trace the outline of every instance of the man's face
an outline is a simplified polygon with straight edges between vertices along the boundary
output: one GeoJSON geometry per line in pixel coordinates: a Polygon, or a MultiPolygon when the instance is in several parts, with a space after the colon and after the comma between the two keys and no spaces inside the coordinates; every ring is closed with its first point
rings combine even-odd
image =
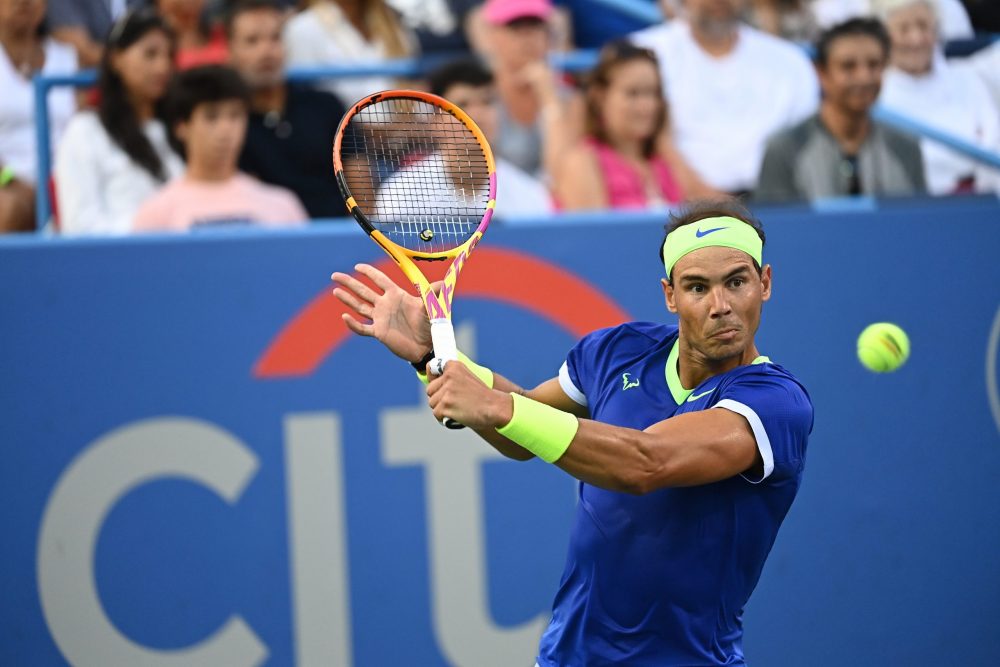
{"type": "Polygon", "coordinates": [[[704,30],[730,30],[739,23],[745,9],[747,0],[685,0],[685,8],[688,21],[704,30]]]}
{"type": "Polygon", "coordinates": [[[889,15],[886,24],[892,43],[891,63],[908,73],[914,75],[924,74],[932,67],[934,52],[937,41],[937,21],[935,12],[927,2],[915,2],[909,5],[898,8],[889,15]]]}
{"type": "Polygon", "coordinates": [[[474,86],[463,83],[450,85],[444,92],[443,97],[463,109],[482,130],[488,141],[492,142],[497,134],[496,92],[492,85],[480,86],[474,86]]]}
{"type": "Polygon", "coordinates": [[[46,0],[0,0],[0,24],[7,25],[12,32],[28,32],[36,30],[43,20],[46,12],[46,0]]]}
{"type": "Polygon", "coordinates": [[[866,114],[876,101],[880,92],[883,74],[886,64],[886,56],[881,45],[875,38],[865,35],[849,35],[837,39],[830,44],[826,66],[817,67],[817,71],[825,100],[844,111],[856,114],[866,114]]]}
{"type": "Polygon", "coordinates": [[[282,18],[280,13],[271,9],[257,9],[239,14],[233,22],[229,44],[230,62],[252,89],[267,88],[282,84],[284,77],[285,53],[281,36],[282,18]]]}
{"type": "Polygon", "coordinates": [[[237,161],[242,148],[246,132],[248,112],[242,100],[233,99],[199,104],[194,110],[189,120],[178,125],[177,134],[184,143],[189,164],[198,164],[216,171],[235,173],[237,161]]]}
{"type": "Polygon", "coordinates": [[[721,362],[741,355],[750,347],[759,324],[763,302],[771,297],[771,268],[766,265],[759,277],[751,257],[742,251],[723,247],[707,247],[688,253],[673,266],[673,286],[662,280],[668,309],[679,316],[681,334],[689,350],[707,362],[721,362]]]}

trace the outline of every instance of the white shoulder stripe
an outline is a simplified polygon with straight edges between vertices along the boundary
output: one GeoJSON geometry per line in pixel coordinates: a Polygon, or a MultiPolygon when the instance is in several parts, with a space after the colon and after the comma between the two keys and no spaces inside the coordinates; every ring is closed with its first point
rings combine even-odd
{"type": "Polygon", "coordinates": [[[773,454],[768,435],[760,419],[753,409],[742,403],[729,399],[723,399],[711,407],[723,408],[739,414],[745,418],[750,425],[763,461],[763,474],[760,478],[755,480],[741,474],[746,480],[754,484],[762,482],[773,472],[774,466],[773,454]]]}
{"type": "Polygon", "coordinates": [[[560,368],[558,377],[560,386],[569,398],[583,407],[588,407],[587,399],[583,392],[575,385],[569,375],[567,363],[564,361],[560,368]]]}

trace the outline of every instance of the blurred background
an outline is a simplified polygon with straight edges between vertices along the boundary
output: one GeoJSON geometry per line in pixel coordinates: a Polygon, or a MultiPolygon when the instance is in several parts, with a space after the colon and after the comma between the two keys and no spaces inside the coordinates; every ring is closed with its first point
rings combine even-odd
{"type": "Polygon", "coordinates": [[[766,260],[775,266],[775,296],[765,309],[759,348],[805,381],[817,409],[804,483],[745,614],[747,659],[753,665],[992,665],[1000,648],[1000,575],[991,556],[1000,548],[1000,502],[991,484],[1000,471],[1000,199],[1000,4],[986,0],[323,0],[299,3],[277,0],[0,0],[0,417],[0,565],[0,665],[531,665],[561,569],[574,501],[574,482],[551,466],[509,463],[467,434],[446,433],[432,420],[409,366],[347,333],[327,283],[330,272],[385,259],[349,219],[333,178],[330,146],[345,109],[368,93],[401,87],[430,90],[468,110],[498,155],[496,222],[459,282],[456,318],[462,350],[526,386],[554,376],[572,343],[590,330],[630,319],[664,320],[657,250],[668,211],[691,199],[732,196],[747,201],[767,229],[766,260]],[[856,335],[875,321],[893,321],[910,333],[913,357],[894,374],[872,375],[855,358],[856,335]]]}

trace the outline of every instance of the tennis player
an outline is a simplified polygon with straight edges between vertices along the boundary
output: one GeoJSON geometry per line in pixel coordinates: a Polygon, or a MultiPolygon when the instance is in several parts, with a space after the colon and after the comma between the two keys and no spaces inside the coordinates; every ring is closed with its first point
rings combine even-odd
{"type": "MultiPolygon", "coordinates": [[[[648,666],[743,665],[742,614],[782,522],[799,488],[814,411],[805,388],[786,370],[759,353],[754,341],[763,305],[771,296],[772,270],[763,261],[764,234],[759,223],[738,203],[696,204],[672,217],[660,252],[667,276],[661,281],[668,310],[678,316],[679,326],[636,321],[589,334],[571,349],[557,376],[528,391],[468,360],[448,364],[441,376],[431,376],[427,391],[436,418],[447,416],[472,428],[498,450],[515,459],[543,458],[581,481],[566,565],[536,662],[541,667],[608,665],[648,666]]],[[[381,295],[342,273],[334,274],[336,296],[369,323],[345,314],[346,324],[358,335],[376,337],[393,352],[411,361],[427,362],[430,336],[422,304],[369,265],[357,267],[385,292],[381,295]]]]}

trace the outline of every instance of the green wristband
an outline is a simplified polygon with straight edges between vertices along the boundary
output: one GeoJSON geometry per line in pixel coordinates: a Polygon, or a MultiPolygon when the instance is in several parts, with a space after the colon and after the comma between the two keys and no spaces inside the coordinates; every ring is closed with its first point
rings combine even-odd
{"type": "MultiPolygon", "coordinates": [[[[481,381],[489,388],[493,389],[494,383],[494,373],[489,369],[477,364],[470,359],[463,353],[458,351],[458,360],[462,363],[481,381]]],[[[417,376],[424,385],[430,383],[426,373],[417,371],[417,376]]]]}
{"type": "Polygon", "coordinates": [[[549,463],[555,462],[565,453],[579,429],[579,422],[576,416],[512,392],[513,404],[513,415],[510,421],[504,426],[496,428],[497,432],[549,463]]]}

